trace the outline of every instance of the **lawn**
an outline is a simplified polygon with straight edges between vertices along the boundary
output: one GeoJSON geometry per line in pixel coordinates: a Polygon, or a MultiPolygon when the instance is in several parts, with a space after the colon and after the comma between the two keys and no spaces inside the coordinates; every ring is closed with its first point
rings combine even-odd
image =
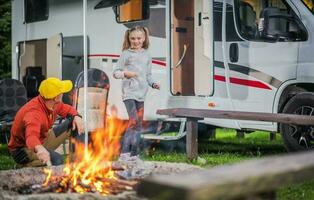
{"type": "MultiPolygon", "coordinates": [[[[195,161],[191,163],[204,167],[208,167],[239,162],[245,160],[257,158],[265,156],[275,155],[287,153],[279,134],[277,135],[277,139],[270,142],[268,133],[258,131],[245,135],[245,138],[237,138],[235,131],[227,129],[217,129],[216,134],[216,139],[203,140],[199,144],[199,153],[200,157],[206,160],[206,163],[195,161]]],[[[308,181],[300,184],[282,188],[277,192],[277,199],[282,200],[314,200],[314,180],[312,181],[308,181]]],[[[149,160],[173,162],[187,162],[185,153],[175,152],[162,152],[157,150],[157,151],[148,156],[144,156],[144,160],[149,160]]]]}
{"type": "MultiPolygon", "coordinates": [[[[269,141],[269,134],[262,132],[255,132],[245,135],[245,138],[237,138],[235,131],[227,129],[217,129],[216,134],[216,139],[202,140],[199,144],[199,153],[201,160],[191,162],[191,164],[199,165],[203,167],[210,167],[225,164],[235,163],[250,159],[264,157],[264,156],[282,154],[287,152],[279,135],[277,135],[277,139],[273,141],[269,141]]],[[[160,143],[148,154],[144,154],[140,157],[145,160],[163,161],[172,162],[187,162],[185,153],[184,152],[184,144],[170,142],[166,143],[160,143]],[[162,151],[161,149],[167,149],[167,151],[162,151]]],[[[314,180],[297,185],[294,185],[290,187],[285,187],[280,189],[277,194],[278,199],[283,200],[314,200],[314,180]]],[[[0,147],[0,170],[11,169],[14,167],[14,163],[10,157],[9,157],[6,145],[1,144],[0,147]]]]}

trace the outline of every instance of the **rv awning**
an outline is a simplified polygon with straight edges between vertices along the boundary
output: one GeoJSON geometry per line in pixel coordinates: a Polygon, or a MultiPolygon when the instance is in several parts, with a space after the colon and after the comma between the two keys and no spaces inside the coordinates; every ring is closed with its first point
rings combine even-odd
{"type": "Polygon", "coordinates": [[[130,0],[102,0],[93,8],[96,9],[109,7],[118,6],[125,3],[129,1],[130,0]]]}

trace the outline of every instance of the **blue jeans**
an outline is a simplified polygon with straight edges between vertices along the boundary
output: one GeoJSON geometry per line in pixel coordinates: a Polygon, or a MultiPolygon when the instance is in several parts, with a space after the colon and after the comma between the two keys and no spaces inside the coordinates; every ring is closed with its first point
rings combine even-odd
{"type": "Polygon", "coordinates": [[[60,165],[64,164],[64,161],[63,156],[53,150],[47,149],[50,154],[51,165],[52,164],[54,166],[60,165]]]}
{"type": "Polygon", "coordinates": [[[140,151],[141,133],[143,119],[144,109],[144,102],[140,102],[132,99],[129,99],[124,101],[129,117],[129,120],[128,127],[123,137],[122,146],[122,153],[128,153],[130,152],[132,157],[133,156],[138,155],[140,151]]]}

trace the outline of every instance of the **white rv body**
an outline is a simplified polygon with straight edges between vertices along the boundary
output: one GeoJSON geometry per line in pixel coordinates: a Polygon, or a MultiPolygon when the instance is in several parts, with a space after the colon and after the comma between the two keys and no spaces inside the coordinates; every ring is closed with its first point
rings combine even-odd
{"type": "MultiPolygon", "coordinates": [[[[260,41],[249,40],[242,35],[237,25],[237,0],[197,0],[189,2],[194,6],[193,16],[189,16],[183,19],[175,15],[178,10],[191,8],[172,0],[165,0],[150,7],[152,17],[157,9],[164,15],[158,15],[143,22],[148,23],[150,28],[164,23],[164,30],[154,31],[150,38],[150,53],[153,59],[152,72],[154,79],[162,85],[160,90],[150,90],[146,98],[144,118],[148,120],[172,120],[156,114],[156,109],[171,108],[189,108],[246,111],[273,113],[281,112],[280,100],[288,87],[294,85],[303,85],[307,89],[313,88],[314,78],[314,57],[311,55],[313,51],[314,16],[300,0],[287,0],[287,5],[305,28],[307,35],[306,39],[299,41],[280,40],[272,41],[260,41]],[[187,51],[190,51],[191,47],[188,42],[192,40],[194,51],[190,61],[194,63],[194,82],[185,83],[194,85],[192,89],[185,85],[183,80],[176,90],[174,81],[178,78],[174,74],[181,66],[176,66],[177,62],[176,57],[181,58],[185,45],[174,43],[179,40],[187,40],[187,51]],[[189,34],[189,28],[179,26],[193,20],[194,33],[188,38],[182,39],[182,34],[189,34]],[[237,61],[231,62],[230,48],[234,48],[238,55],[237,61]],[[231,21],[234,26],[234,40],[229,38],[228,33],[231,21]],[[215,39],[214,32],[219,28],[221,35],[217,36],[220,40],[215,39]],[[215,11],[221,15],[219,19],[221,27],[217,27],[217,17],[215,11]],[[181,93],[180,87],[188,89],[186,94],[181,93]]],[[[117,23],[115,14],[112,7],[93,9],[101,0],[89,0],[87,4],[86,17],[86,33],[88,37],[88,67],[101,69],[107,73],[110,78],[110,90],[108,104],[108,114],[117,108],[119,118],[126,119],[127,115],[121,96],[121,80],[112,78],[112,71],[120,54],[125,31],[134,24],[130,23],[117,23]]],[[[82,36],[83,32],[82,21],[83,12],[82,1],[76,0],[59,1],[49,0],[49,16],[47,20],[30,23],[24,23],[24,1],[14,0],[12,6],[12,78],[22,79],[25,70],[21,65],[22,59],[27,53],[23,53],[23,41],[47,40],[53,36],[57,37],[57,42],[62,37],[82,36]]],[[[278,130],[277,123],[267,122],[214,119],[204,119],[205,123],[217,126],[239,129],[257,129],[275,132],[278,130]]],[[[46,66],[44,72],[46,76],[56,76],[63,78],[61,68],[67,68],[61,63],[62,55],[52,57],[53,53],[47,53],[46,66]]],[[[29,61],[30,66],[36,66],[36,63],[29,61]]]]}

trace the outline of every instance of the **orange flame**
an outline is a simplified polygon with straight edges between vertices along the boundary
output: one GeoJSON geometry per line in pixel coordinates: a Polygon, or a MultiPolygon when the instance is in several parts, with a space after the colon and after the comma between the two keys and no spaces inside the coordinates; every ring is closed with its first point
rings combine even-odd
{"type": "MultiPolygon", "coordinates": [[[[90,134],[91,136],[91,141],[88,146],[88,153],[86,156],[84,145],[83,143],[75,142],[75,151],[74,156],[75,160],[72,162],[68,159],[66,166],[63,170],[65,175],[62,179],[59,184],[61,187],[65,187],[75,192],[82,193],[88,192],[92,190],[95,190],[104,195],[109,194],[107,190],[108,183],[106,183],[106,180],[111,179],[116,179],[114,172],[112,169],[112,160],[116,158],[120,151],[120,143],[121,135],[128,125],[122,121],[115,118],[107,117],[106,124],[106,128],[98,130],[90,134]]],[[[48,175],[44,184],[47,185],[51,180],[51,173],[46,172],[48,175]]],[[[59,192],[62,190],[58,190],[55,192],[59,192]]]]}
{"type": "Polygon", "coordinates": [[[48,175],[47,176],[43,184],[43,186],[48,186],[48,184],[52,174],[52,170],[44,168],[44,173],[48,175]]]}

